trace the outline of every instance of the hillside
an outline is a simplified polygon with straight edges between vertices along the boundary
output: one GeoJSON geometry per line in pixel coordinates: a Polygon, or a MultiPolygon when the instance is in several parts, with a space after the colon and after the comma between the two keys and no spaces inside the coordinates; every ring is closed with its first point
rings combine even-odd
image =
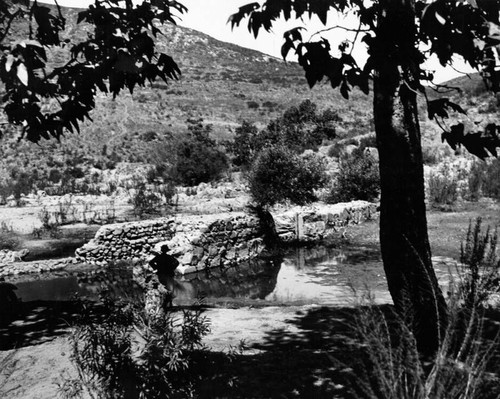
{"type": "MultiPolygon", "coordinates": [[[[158,37],[157,46],[176,60],[182,72],[181,80],[167,84],[159,82],[135,90],[133,94],[124,91],[116,100],[103,94],[98,95],[97,107],[91,115],[94,121],[85,123],[80,134],[68,134],[60,141],[43,141],[39,145],[17,140],[17,134],[6,131],[0,145],[0,182],[8,180],[12,170],[36,170],[40,174],[48,175],[51,170],[73,165],[90,165],[105,168],[120,161],[144,163],[151,158],[151,154],[164,147],[169,135],[183,135],[187,130],[186,120],[202,118],[206,124],[213,124],[212,136],[220,142],[232,138],[236,127],[245,119],[263,127],[271,120],[279,116],[288,108],[310,98],[321,109],[333,108],[341,118],[336,130],[340,138],[373,132],[372,98],[356,90],[352,92],[351,99],[346,101],[325,82],[311,90],[307,86],[302,69],[296,63],[286,63],[279,59],[248,49],[220,41],[198,31],[178,26],[163,26],[164,35],[158,37]]],[[[496,100],[483,91],[479,77],[453,79],[448,85],[464,87],[464,95],[454,94],[455,100],[470,112],[468,116],[456,116],[469,123],[496,118],[496,100]]],[[[446,150],[440,143],[441,132],[435,123],[426,119],[425,104],[420,107],[424,147],[433,151],[439,146],[439,151],[446,150]]],[[[76,23],[78,9],[63,8],[67,23],[63,37],[76,41],[85,37],[90,30],[88,26],[76,23]]],[[[11,40],[27,38],[27,24],[22,20],[15,28],[11,40]]],[[[68,49],[52,49],[49,58],[57,64],[63,61],[68,49]]]]}
{"type": "MultiPolygon", "coordinates": [[[[110,96],[102,95],[98,98],[96,110],[91,114],[93,121],[85,123],[80,134],[68,134],[58,144],[55,140],[42,142],[40,146],[18,141],[9,133],[1,140],[1,157],[4,169],[15,164],[22,164],[24,168],[48,168],[56,159],[56,164],[81,160],[92,160],[110,153],[117,160],[141,162],[156,144],[144,141],[144,134],[153,131],[161,142],[163,133],[181,134],[186,131],[186,119],[191,118],[202,118],[205,123],[213,124],[213,133],[216,139],[223,140],[231,138],[235,127],[245,119],[264,127],[271,119],[278,117],[287,108],[308,99],[318,104],[320,109],[335,108],[343,120],[338,128],[340,133],[354,129],[360,133],[369,132],[371,121],[371,98],[355,91],[350,101],[344,101],[339,94],[331,89],[327,82],[313,90],[308,89],[302,70],[297,64],[287,63],[261,53],[217,40],[194,30],[170,25],[163,28],[165,35],[158,37],[158,48],[172,56],[179,65],[182,72],[181,79],[168,85],[158,82],[144,88],[135,90],[133,94],[124,91],[115,101],[110,96]],[[44,162],[47,158],[52,158],[48,166],[44,162]]],[[[63,36],[74,40],[85,37],[90,27],[76,24],[77,9],[63,8],[68,23],[63,36]]],[[[15,27],[13,39],[26,38],[27,27],[21,23],[15,27]]],[[[50,59],[60,62],[64,59],[64,50],[52,50],[50,59]]]]}

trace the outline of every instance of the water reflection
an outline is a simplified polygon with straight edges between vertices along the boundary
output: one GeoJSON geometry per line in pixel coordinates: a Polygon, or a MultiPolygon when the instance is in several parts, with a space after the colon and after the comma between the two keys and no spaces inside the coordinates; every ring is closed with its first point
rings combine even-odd
{"type": "MultiPolygon", "coordinates": [[[[252,300],[264,300],[268,302],[284,304],[352,304],[353,289],[359,293],[370,290],[380,302],[389,300],[385,278],[378,252],[364,248],[346,252],[338,249],[325,247],[291,249],[281,258],[269,258],[245,262],[236,267],[226,268],[214,268],[186,276],[177,280],[175,304],[191,303],[195,299],[203,296],[208,304],[225,299],[252,300]]],[[[46,300],[64,301],[72,299],[75,294],[83,298],[96,299],[102,290],[107,289],[117,296],[129,295],[132,291],[137,294],[140,288],[134,283],[132,269],[115,267],[103,270],[95,269],[36,281],[16,282],[18,289],[17,294],[23,301],[46,300]]]]}
{"type": "Polygon", "coordinates": [[[297,248],[286,255],[282,264],[275,288],[265,299],[273,302],[301,304],[309,303],[339,305],[347,305],[353,303],[356,297],[370,292],[377,302],[386,302],[390,300],[381,262],[377,252],[366,249],[350,252],[342,251],[338,249],[325,247],[297,248]]]}
{"type": "Polygon", "coordinates": [[[209,303],[213,300],[223,298],[232,298],[256,300],[260,300],[264,299],[274,290],[282,262],[280,257],[271,258],[247,261],[242,263],[237,266],[228,268],[213,268],[200,272],[189,275],[178,281],[176,289],[176,302],[180,303],[202,297],[209,303]]]}

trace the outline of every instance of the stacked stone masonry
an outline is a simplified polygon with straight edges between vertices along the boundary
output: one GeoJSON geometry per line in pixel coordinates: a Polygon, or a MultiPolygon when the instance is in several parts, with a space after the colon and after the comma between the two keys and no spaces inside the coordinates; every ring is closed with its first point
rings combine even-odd
{"type": "MultiPolygon", "coordinates": [[[[256,217],[248,214],[235,212],[230,214],[175,217],[102,226],[91,241],[76,251],[77,261],[94,264],[102,264],[123,259],[146,262],[151,256],[153,248],[158,250],[161,245],[167,244],[172,252],[180,261],[178,272],[182,274],[192,273],[214,267],[225,266],[232,266],[259,256],[265,248],[259,221],[256,217]]],[[[319,241],[328,237],[350,224],[358,223],[374,217],[377,211],[377,205],[362,201],[356,201],[351,203],[308,207],[297,207],[281,212],[273,212],[278,234],[285,242],[298,241],[319,241]]]]}
{"type": "Polygon", "coordinates": [[[376,204],[364,201],[354,201],[349,203],[327,204],[316,204],[312,206],[298,207],[294,207],[282,212],[278,212],[273,215],[274,217],[277,231],[282,240],[286,242],[313,242],[327,239],[335,234],[344,233],[347,226],[359,223],[376,218],[378,213],[378,205],[376,204]]]}
{"type": "Polygon", "coordinates": [[[182,274],[191,273],[208,268],[222,266],[229,266],[258,256],[264,248],[259,226],[259,221],[256,217],[239,213],[230,215],[188,216],[167,218],[129,223],[124,223],[102,226],[96,234],[95,238],[76,251],[77,261],[91,263],[105,263],[122,259],[131,259],[137,261],[145,261],[151,257],[153,249],[157,250],[164,244],[168,245],[172,254],[177,256],[180,262],[178,272],[182,274]]]}

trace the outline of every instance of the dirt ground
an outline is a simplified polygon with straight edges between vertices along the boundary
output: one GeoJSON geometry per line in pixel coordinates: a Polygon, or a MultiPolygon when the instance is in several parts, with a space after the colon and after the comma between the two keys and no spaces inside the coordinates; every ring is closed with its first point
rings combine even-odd
{"type": "MultiPolygon", "coordinates": [[[[266,356],[275,356],[277,344],[281,351],[285,342],[289,342],[299,348],[307,337],[309,344],[309,360],[315,362],[315,366],[302,362],[304,367],[328,369],[328,360],[317,345],[324,344],[320,338],[326,320],[337,320],[329,313],[327,319],[324,312],[337,312],[335,308],[327,309],[311,305],[305,306],[262,307],[242,306],[236,309],[213,308],[208,310],[206,314],[211,322],[211,333],[204,342],[215,351],[229,350],[230,346],[236,346],[243,339],[250,348],[244,358],[245,365],[251,364],[258,367],[266,356]]],[[[69,347],[67,335],[63,333],[59,335],[55,334],[43,343],[0,352],[0,397],[12,399],[46,399],[58,397],[58,383],[62,382],[63,376],[75,376],[75,370],[69,358],[69,347]]],[[[428,215],[430,241],[434,255],[458,258],[460,251],[460,244],[465,238],[469,222],[481,216],[484,225],[496,226],[500,225],[500,206],[492,202],[485,201],[475,204],[462,204],[447,212],[431,210],[428,215]]],[[[378,244],[378,222],[375,220],[349,228],[345,237],[338,237],[338,244],[347,247],[363,246],[376,248],[378,244]]],[[[275,370],[268,370],[270,374],[263,370],[263,382],[273,377],[283,378],[282,369],[277,375],[275,370]]],[[[297,356],[292,354],[285,359],[279,358],[289,367],[296,368],[297,356]]],[[[295,392],[293,377],[289,380],[276,382],[286,384],[285,388],[295,392]]],[[[311,385],[312,389],[320,389],[322,380],[318,376],[311,385]]],[[[318,390],[315,395],[301,397],[323,397],[318,390]]],[[[296,353],[287,346],[285,353],[296,353]]],[[[256,384],[252,389],[259,389],[256,384]]]]}

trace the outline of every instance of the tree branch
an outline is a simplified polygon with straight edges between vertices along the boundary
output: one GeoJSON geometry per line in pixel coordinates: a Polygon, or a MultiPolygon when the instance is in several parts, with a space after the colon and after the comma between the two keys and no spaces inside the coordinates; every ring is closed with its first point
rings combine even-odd
{"type": "Polygon", "coordinates": [[[360,32],[369,32],[372,30],[368,29],[361,29],[361,21],[360,24],[358,28],[356,29],[347,28],[343,26],[339,25],[337,25],[324,29],[318,31],[311,35],[310,40],[316,35],[334,30],[335,29],[341,29],[350,32],[355,32],[356,34],[356,39],[360,32]]]}

